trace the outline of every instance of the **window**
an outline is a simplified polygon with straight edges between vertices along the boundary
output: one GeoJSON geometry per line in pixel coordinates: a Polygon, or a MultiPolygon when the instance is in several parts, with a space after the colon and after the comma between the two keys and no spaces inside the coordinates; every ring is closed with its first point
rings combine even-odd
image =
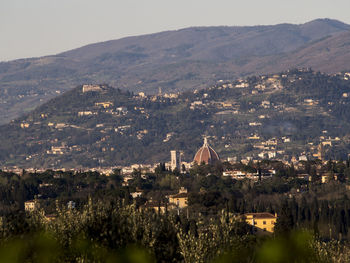
{"type": "Polygon", "coordinates": [[[263,225],[266,225],[266,221],[263,221],[263,225]]]}

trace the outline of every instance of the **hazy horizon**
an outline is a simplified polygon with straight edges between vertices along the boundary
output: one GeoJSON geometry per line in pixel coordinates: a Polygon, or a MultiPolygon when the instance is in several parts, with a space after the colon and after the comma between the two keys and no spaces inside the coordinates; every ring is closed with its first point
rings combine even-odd
{"type": "Polygon", "coordinates": [[[180,0],[176,2],[167,2],[156,0],[145,2],[133,0],[121,3],[108,0],[97,1],[89,0],[69,0],[55,1],[35,0],[30,2],[22,0],[3,0],[2,7],[0,11],[1,34],[0,38],[2,45],[0,52],[0,61],[7,61],[24,58],[53,55],[89,44],[132,36],[147,34],[198,26],[239,26],[272,25],[283,23],[302,24],[320,18],[326,18],[335,19],[350,25],[350,18],[347,13],[350,8],[350,1],[338,0],[332,2],[311,0],[305,3],[300,0],[283,3],[277,0],[236,2],[221,0],[215,2],[194,0],[190,1],[180,0]]]}

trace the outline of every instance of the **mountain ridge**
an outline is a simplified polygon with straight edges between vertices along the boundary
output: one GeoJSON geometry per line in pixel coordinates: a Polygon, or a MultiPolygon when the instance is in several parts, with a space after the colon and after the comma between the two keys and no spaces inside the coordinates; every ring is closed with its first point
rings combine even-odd
{"type": "Polygon", "coordinates": [[[165,92],[173,92],[203,88],[214,84],[218,79],[230,80],[240,77],[259,74],[278,72],[294,67],[309,67],[329,73],[350,70],[350,60],[346,59],[350,53],[347,45],[348,37],[346,33],[350,31],[350,25],[332,19],[318,19],[302,24],[285,24],[243,27],[194,27],[139,36],[135,36],[92,44],[51,56],[5,62],[0,63],[0,123],[5,123],[53,97],[80,84],[87,83],[108,83],[113,86],[132,91],[143,91],[149,94],[156,93],[160,87],[165,92]],[[312,52],[313,56],[304,56],[312,52]],[[328,52],[327,48],[333,51],[328,52]]]}

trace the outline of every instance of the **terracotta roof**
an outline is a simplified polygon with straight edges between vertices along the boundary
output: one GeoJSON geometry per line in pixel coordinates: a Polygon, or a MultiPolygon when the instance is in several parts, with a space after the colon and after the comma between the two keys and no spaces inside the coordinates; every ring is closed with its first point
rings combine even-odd
{"type": "Polygon", "coordinates": [[[206,138],[205,137],[203,146],[199,149],[195,155],[194,160],[195,163],[196,161],[199,165],[200,164],[203,162],[207,164],[212,164],[220,159],[218,155],[212,147],[210,147],[208,143],[206,138]]]}
{"type": "Polygon", "coordinates": [[[268,218],[276,218],[275,215],[274,215],[270,213],[262,212],[264,213],[248,213],[244,214],[245,217],[252,216],[254,217],[252,218],[257,218],[261,219],[268,218]]]}

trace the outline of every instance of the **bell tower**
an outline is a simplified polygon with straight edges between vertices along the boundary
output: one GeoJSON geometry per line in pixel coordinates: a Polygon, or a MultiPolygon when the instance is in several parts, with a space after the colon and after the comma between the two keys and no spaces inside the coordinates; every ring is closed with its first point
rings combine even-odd
{"type": "Polygon", "coordinates": [[[171,156],[171,162],[170,166],[171,170],[174,170],[176,167],[180,172],[181,170],[181,153],[179,151],[173,150],[171,152],[170,150],[171,156]]]}

